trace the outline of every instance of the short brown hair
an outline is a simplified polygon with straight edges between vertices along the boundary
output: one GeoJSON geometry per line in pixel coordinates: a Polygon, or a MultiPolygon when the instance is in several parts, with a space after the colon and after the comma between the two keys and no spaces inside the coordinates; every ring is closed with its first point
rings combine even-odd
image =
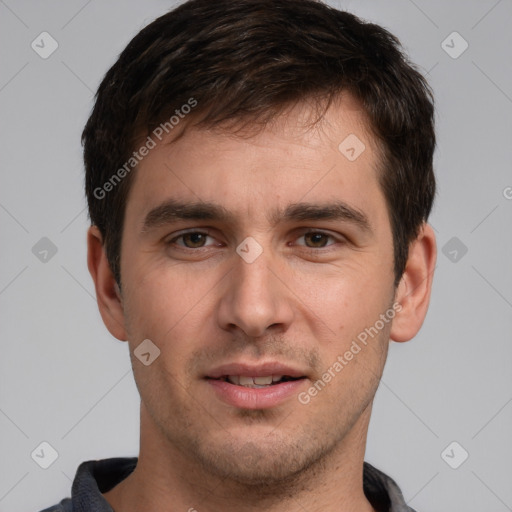
{"type": "Polygon", "coordinates": [[[340,11],[314,0],[191,0],[153,21],[134,37],[107,73],[99,86],[94,107],[82,135],[86,176],[86,192],[91,222],[97,225],[103,237],[109,262],[117,283],[121,283],[120,252],[124,215],[133,173],[120,172],[132,156],[137,141],[148,134],[192,98],[196,103],[194,115],[202,114],[199,126],[212,127],[226,121],[240,121],[264,124],[282,112],[286,106],[303,100],[320,99],[329,103],[344,90],[353,94],[363,105],[371,130],[382,148],[383,157],[379,179],[388,207],[393,236],[395,285],[399,282],[406,265],[409,245],[418,235],[420,226],[428,219],[435,195],[433,156],[435,145],[433,96],[426,80],[406,58],[396,37],[378,25],[364,22],[348,12],[340,11]]]}

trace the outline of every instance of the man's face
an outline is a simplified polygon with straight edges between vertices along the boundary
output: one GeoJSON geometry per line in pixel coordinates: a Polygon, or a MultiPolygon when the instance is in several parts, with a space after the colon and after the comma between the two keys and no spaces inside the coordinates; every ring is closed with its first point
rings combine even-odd
{"type": "Polygon", "coordinates": [[[189,129],[180,140],[154,148],[138,167],[128,199],[121,248],[122,302],[131,353],[146,338],[159,348],[161,354],[148,367],[133,356],[134,375],[138,386],[150,435],[161,436],[171,449],[218,475],[252,483],[273,481],[291,476],[352,442],[363,445],[372,402],[384,365],[391,321],[357,350],[352,342],[393,306],[394,294],[392,233],[384,197],[378,183],[376,145],[365,129],[363,116],[356,102],[347,97],[331,107],[320,124],[308,130],[302,122],[309,109],[304,104],[284,114],[258,134],[242,137],[215,131],[189,129]],[[354,160],[361,146],[337,147],[351,133],[363,142],[366,149],[354,160]],[[182,208],[183,217],[170,214],[177,209],[161,207],[171,201],[187,206],[209,203],[200,209],[182,208]],[[262,386],[273,376],[276,382],[268,387],[244,387],[254,376],[262,386]],[[211,210],[212,204],[225,214],[219,217],[211,210]],[[295,377],[292,381],[278,381],[280,375],[295,377]],[[352,348],[353,357],[349,360],[343,355],[352,348]],[[318,380],[317,393],[308,391],[318,380]]]}

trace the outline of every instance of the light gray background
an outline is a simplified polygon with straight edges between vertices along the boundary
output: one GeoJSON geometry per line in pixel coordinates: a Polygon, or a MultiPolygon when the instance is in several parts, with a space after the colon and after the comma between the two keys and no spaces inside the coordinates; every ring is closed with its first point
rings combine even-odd
{"type": "MultiPolygon", "coordinates": [[[[1,162],[0,217],[2,248],[0,252],[1,370],[0,407],[0,511],[40,510],[69,495],[71,482],[79,462],[89,459],[138,455],[138,396],[132,376],[126,344],[114,340],[104,328],[97,310],[92,282],[86,267],[85,231],[88,225],[84,201],[80,138],[99,81],[124,47],[141,28],[174,5],[171,1],[0,0],[0,56],[1,162]],[[46,61],[31,48],[31,42],[43,31],[48,31],[60,46],[46,61]],[[51,444],[60,456],[44,471],[30,456],[43,440],[51,444]],[[44,236],[57,246],[57,253],[43,263],[31,249],[44,236]]],[[[439,192],[431,221],[438,235],[439,253],[430,311],[421,333],[411,343],[393,344],[374,408],[366,458],[398,481],[409,504],[419,511],[501,512],[512,509],[512,371],[512,259],[512,187],[512,131],[512,4],[510,0],[455,1],[397,0],[378,1],[330,2],[387,27],[401,39],[411,57],[428,76],[436,94],[438,140],[436,164],[439,192]],[[453,440],[470,454],[458,469],[452,469],[440,455],[453,440]],[[455,60],[440,45],[455,30],[470,44],[467,50],[455,60]],[[459,248],[447,244],[454,236],[460,241],[459,248]],[[461,258],[460,243],[468,248],[461,258]]],[[[461,447],[449,452],[452,463],[460,459],[461,447]]],[[[461,39],[446,42],[460,51],[461,39]]]]}

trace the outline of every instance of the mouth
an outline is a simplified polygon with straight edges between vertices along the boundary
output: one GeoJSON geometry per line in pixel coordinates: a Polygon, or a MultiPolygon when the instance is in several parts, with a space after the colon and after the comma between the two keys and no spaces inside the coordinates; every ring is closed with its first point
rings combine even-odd
{"type": "Polygon", "coordinates": [[[265,388],[287,382],[299,380],[304,377],[294,377],[286,375],[251,376],[239,375],[225,375],[212,380],[217,380],[230,383],[242,387],[256,389],[265,388]]]}
{"type": "Polygon", "coordinates": [[[211,371],[205,377],[206,382],[210,385],[218,399],[225,403],[239,409],[265,409],[275,407],[283,403],[289,398],[298,394],[303,388],[308,379],[304,371],[285,365],[273,362],[257,365],[237,364],[230,364],[219,367],[211,371]]]}

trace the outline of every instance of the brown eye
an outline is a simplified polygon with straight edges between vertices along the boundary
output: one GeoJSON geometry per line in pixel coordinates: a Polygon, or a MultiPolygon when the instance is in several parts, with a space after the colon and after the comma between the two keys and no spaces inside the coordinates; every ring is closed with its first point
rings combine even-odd
{"type": "Polygon", "coordinates": [[[208,236],[204,233],[196,232],[187,233],[178,238],[182,238],[184,245],[189,248],[198,248],[203,247],[205,243],[208,236]]]}
{"type": "Polygon", "coordinates": [[[304,234],[304,238],[306,242],[307,247],[317,248],[321,248],[327,246],[328,240],[332,236],[319,232],[310,232],[304,234]]]}

